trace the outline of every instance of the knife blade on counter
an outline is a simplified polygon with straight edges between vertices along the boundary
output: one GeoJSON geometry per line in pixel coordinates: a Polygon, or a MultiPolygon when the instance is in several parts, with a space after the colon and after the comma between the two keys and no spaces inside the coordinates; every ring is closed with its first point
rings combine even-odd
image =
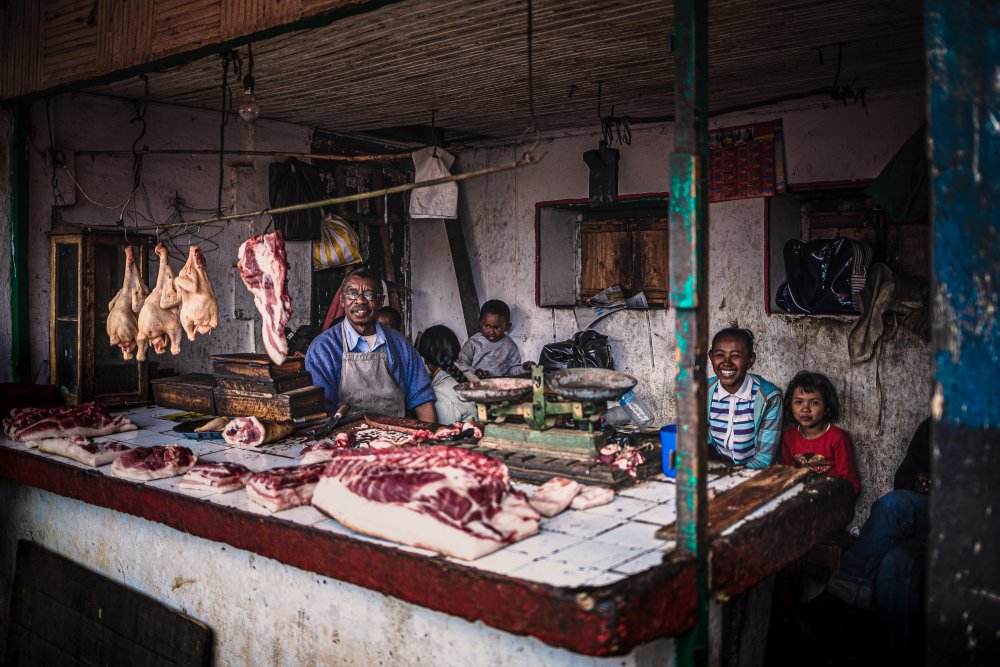
{"type": "Polygon", "coordinates": [[[313,425],[307,430],[300,433],[317,439],[321,439],[328,436],[336,426],[347,413],[350,407],[349,404],[344,404],[337,408],[333,415],[317,424],[313,425]]]}

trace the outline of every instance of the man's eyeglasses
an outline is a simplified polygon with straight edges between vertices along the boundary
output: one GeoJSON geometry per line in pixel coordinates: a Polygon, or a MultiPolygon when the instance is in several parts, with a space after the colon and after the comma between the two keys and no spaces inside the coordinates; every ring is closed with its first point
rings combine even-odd
{"type": "Polygon", "coordinates": [[[368,291],[360,292],[356,290],[345,290],[343,293],[344,298],[348,301],[356,301],[360,298],[364,298],[368,302],[374,302],[382,297],[382,294],[372,291],[368,291]]]}

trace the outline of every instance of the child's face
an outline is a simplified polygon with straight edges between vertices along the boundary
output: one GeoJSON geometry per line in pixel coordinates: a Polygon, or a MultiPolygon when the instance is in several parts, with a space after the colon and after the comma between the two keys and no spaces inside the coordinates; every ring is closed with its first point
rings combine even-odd
{"type": "Polygon", "coordinates": [[[738,338],[724,337],[717,340],[709,353],[710,359],[715,373],[723,389],[734,394],[742,385],[748,371],[752,366],[756,358],[754,354],[750,354],[743,340],[738,338]]]}
{"type": "Polygon", "coordinates": [[[797,422],[802,426],[807,428],[819,426],[825,421],[826,413],[826,406],[821,393],[814,391],[810,392],[798,387],[793,392],[791,401],[792,413],[797,422]]]}
{"type": "Polygon", "coordinates": [[[498,342],[513,326],[503,316],[491,313],[486,313],[480,319],[480,332],[491,342],[498,342]]]}

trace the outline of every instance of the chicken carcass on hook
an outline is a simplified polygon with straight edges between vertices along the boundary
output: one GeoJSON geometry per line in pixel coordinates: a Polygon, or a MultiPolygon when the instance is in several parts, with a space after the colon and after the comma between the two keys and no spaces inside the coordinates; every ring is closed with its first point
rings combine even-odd
{"type": "Polygon", "coordinates": [[[194,342],[196,334],[206,335],[218,326],[218,304],[211,284],[208,277],[205,258],[198,246],[192,245],[189,250],[189,258],[174,280],[175,285],[180,295],[181,301],[179,313],[180,323],[189,340],[194,342]]]}
{"type": "Polygon", "coordinates": [[[154,249],[159,258],[160,264],[156,285],[146,298],[138,317],[137,350],[136,358],[143,361],[146,357],[146,352],[150,345],[157,354],[162,354],[169,344],[171,354],[175,355],[179,353],[182,330],[179,314],[180,298],[174,282],[175,276],[170,266],[166,247],[160,242],[154,249]]]}

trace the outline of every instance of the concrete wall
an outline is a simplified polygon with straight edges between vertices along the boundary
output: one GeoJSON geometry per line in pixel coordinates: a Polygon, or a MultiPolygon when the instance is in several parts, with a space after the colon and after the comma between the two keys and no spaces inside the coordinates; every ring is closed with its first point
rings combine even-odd
{"type": "MultiPolygon", "coordinates": [[[[755,331],[759,346],[756,372],[783,387],[799,369],[814,369],[828,374],[838,388],[845,408],[841,425],[854,436],[863,486],[859,518],[866,516],[868,504],[891,487],[892,475],[916,426],[927,415],[932,363],[929,346],[905,331],[882,348],[881,381],[886,396],[880,413],[875,364],[851,366],[845,341],[851,323],[834,319],[766,314],[765,307],[764,264],[765,199],[759,198],[710,205],[709,264],[710,282],[709,313],[713,331],[734,321],[755,331]]],[[[534,304],[534,210],[535,202],[586,197],[588,179],[582,153],[597,146],[597,134],[557,137],[544,142],[537,151],[548,153],[540,165],[462,183],[459,198],[480,300],[502,298],[512,306],[513,336],[526,358],[537,358],[543,344],[570,337],[577,327],[570,309],[537,308],[534,304]]],[[[792,184],[874,178],[902,143],[924,121],[923,97],[901,96],[872,101],[866,110],[818,99],[713,118],[712,128],[778,118],[784,121],[788,181],[792,184]]],[[[639,378],[641,392],[651,400],[662,422],[674,421],[674,313],[657,309],[613,314],[595,327],[613,338],[617,366],[639,378]]],[[[457,289],[444,228],[440,221],[414,221],[411,232],[414,332],[442,322],[464,336],[457,289]]],[[[621,147],[620,194],[667,191],[667,158],[674,145],[672,125],[634,129],[632,145],[621,147]]],[[[513,160],[520,149],[502,147],[460,154],[457,170],[464,171],[513,160]]]]}
{"type": "Polygon", "coordinates": [[[11,172],[11,149],[13,125],[13,116],[8,108],[0,106],[0,304],[8,304],[0,313],[0,382],[10,382],[13,377],[12,338],[12,321],[10,308],[11,298],[11,197],[12,193],[11,172]]]}
{"type": "MultiPolygon", "coordinates": [[[[55,197],[76,203],[58,207],[64,220],[74,223],[115,224],[120,212],[91,204],[60,171],[56,194],[52,186],[53,169],[44,156],[52,137],[57,148],[72,150],[130,150],[141,129],[131,103],[88,95],[64,96],[52,99],[47,120],[45,103],[36,103],[32,109],[33,143],[30,171],[30,255],[31,369],[44,383],[49,352],[49,243],[44,233],[50,229],[55,197]]],[[[149,354],[151,359],[180,372],[210,371],[209,354],[264,350],[260,341],[260,318],[235,266],[239,244],[268,225],[270,218],[238,221],[202,230],[202,235],[216,234],[210,243],[199,242],[197,233],[176,235],[171,246],[171,266],[178,272],[186,259],[189,243],[198,244],[206,254],[209,276],[219,303],[219,327],[208,336],[182,342],[179,356],[149,354]]],[[[218,185],[218,157],[209,155],[149,155],[144,158],[143,188],[125,209],[125,220],[132,225],[134,209],[140,224],[164,223],[171,213],[167,201],[177,193],[191,206],[210,212],[186,218],[209,217],[216,208],[218,185]]],[[[151,104],[146,114],[146,133],[137,145],[160,149],[216,149],[219,145],[219,114],[151,104]]],[[[132,189],[132,156],[78,155],[70,162],[75,178],[90,198],[105,205],[116,205],[127,199],[132,189]]],[[[277,158],[254,158],[226,155],[222,205],[226,213],[259,210],[268,207],[268,164],[277,158]]],[[[226,149],[309,151],[311,130],[294,125],[262,121],[250,126],[235,118],[226,127],[226,149]]],[[[308,322],[310,290],[310,243],[288,243],[289,289],[293,303],[292,328],[308,322]]],[[[150,261],[151,280],[155,282],[158,262],[150,261]]]]}
{"type": "MultiPolygon", "coordinates": [[[[7,627],[17,540],[28,539],[207,624],[213,630],[213,665],[254,666],[374,665],[459,667],[464,665],[575,667],[635,667],[672,664],[674,641],[663,638],[640,646],[624,657],[598,658],[582,656],[524,637],[408,603],[357,586],[311,573],[249,552],[193,536],[152,522],[0,479],[0,628],[7,627]]],[[[0,655],[4,655],[5,632],[0,632],[0,655]]]]}

